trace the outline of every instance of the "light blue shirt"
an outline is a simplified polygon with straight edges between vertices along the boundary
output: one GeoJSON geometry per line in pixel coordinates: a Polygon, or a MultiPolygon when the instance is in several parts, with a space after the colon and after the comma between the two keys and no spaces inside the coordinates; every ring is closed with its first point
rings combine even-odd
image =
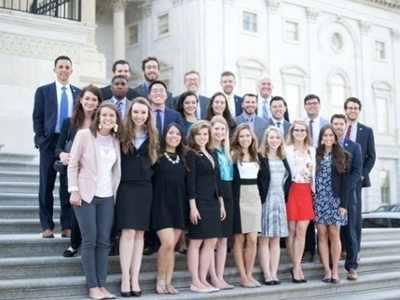
{"type": "Polygon", "coordinates": [[[243,111],[243,115],[246,123],[250,125],[252,130],[254,131],[255,124],[256,114],[252,115],[254,116],[249,116],[244,112],[243,111]],[[247,120],[251,119],[250,120],[250,121],[247,120]]]}
{"type": "Polygon", "coordinates": [[[143,143],[147,140],[148,136],[147,131],[146,133],[140,136],[137,136],[134,142],[135,148],[138,149],[140,148],[143,143]]]}
{"type": "Polygon", "coordinates": [[[232,162],[225,153],[224,149],[220,150],[216,148],[215,149],[216,153],[217,153],[219,168],[220,168],[221,180],[224,181],[232,181],[233,179],[233,166],[232,162]]]}

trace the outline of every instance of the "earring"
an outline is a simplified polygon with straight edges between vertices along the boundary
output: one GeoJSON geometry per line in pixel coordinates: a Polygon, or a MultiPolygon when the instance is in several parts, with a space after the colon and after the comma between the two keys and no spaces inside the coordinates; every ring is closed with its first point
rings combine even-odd
{"type": "Polygon", "coordinates": [[[270,147],[268,146],[270,145],[266,144],[266,148],[270,147]]]}
{"type": "Polygon", "coordinates": [[[102,126],[99,122],[98,127],[99,130],[102,129],[102,126]]]}
{"type": "Polygon", "coordinates": [[[118,124],[115,124],[113,128],[114,132],[117,133],[118,129],[118,124]]]}
{"type": "Polygon", "coordinates": [[[321,145],[324,145],[324,143],[325,142],[321,141],[321,145]]]}

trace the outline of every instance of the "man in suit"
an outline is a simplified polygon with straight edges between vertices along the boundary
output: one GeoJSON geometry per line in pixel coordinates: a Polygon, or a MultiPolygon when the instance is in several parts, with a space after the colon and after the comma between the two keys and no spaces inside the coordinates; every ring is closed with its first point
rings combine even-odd
{"type": "MultiPolygon", "coordinates": [[[[154,81],[158,79],[160,72],[159,60],[155,57],[150,56],[142,61],[142,71],[145,81],[144,83],[140,85],[133,89],[134,98],[140,96],[145,98],[149,100],[149,85],[154,81]]],[[[166,98],[165,104],[169,109],[174,109],[174,104],[173,100],[172,93],[166,90],[167,96],[167,100],[166,98]]]]}
{"type": "Polygon", "coordinates": [[[240,96],[236,95],[233,93],[236,82],[235,76],[232,72],[228,71],[224,71],[221,75],[220,84],[227,99],[227,104],[231,114],[233,118],[234,118],[242,114],[243,111],[242,106],[242,99],[240,96]]]}
{"type": "MultiPolygon", "coordinates": [[[[198,72],[194,70],[190,70],[184,74],[184,85],[186,86],[187,90],[192,92],[196,94],[198,100],[197,102],[197,106],[195,114],[197,119],[204,119],[208,105],[210,99],[207,97],[199,94],[199,89],[201,82],[200,76],[198,72]]],[[[181,95],[173,97],[174,108],[172,109],[176,109],[176,104],[178,101],[181,95]]]]}
{"type": "Polygon", "coordinates": [[[358,118],[362,107],[361,101],[354,97],[349,97],[344,103],[345,113],[348,119],[346,133],[346,137],[357,143],[361,146],[363,163],[363,167],[360,181],[358,182],[356,191],[357,197],[357,241],[359,249],[360,250],[362,227],[362,188],[371,186],[369,175],[376,161],[376,156],[374,138],[373,130],[370,128],[358,122],[358,118]]]}
{"type": "Polygon", "coordinates": [[[239,116],[234,119],[236,124],[247,123],[249,124],[256,136],[259,144],[261,143],[262,138],[265,131],[269,125],[267,121],[257,116],[256,113],[257,104],[256,95],[248,93],[242,97],[242,105],[243,113],[239,116]]]}
{"type": "MultiPolygon", "coordinates": [[[[40,161],[39,202],[39,210],[40,222],[43,230],[42,235],[43,238],[53,238],[54,221],[53,220],[53,208],[54,202],[53,193],[57,172],[54,170],[53,165],[56,159],[55,150],[58,140],[62,122],[66,118],[72,114],[75,99],[79,96],[80,90],[69,83],[69,78],[73,71],[71,58],[64,56],[58,56],[55,61],[55,66],[53,70],[56,75],[56,81],[52,83],[37,88],[34,98],[33,119],[33,127],[35,134],[34,142],[40,153],[40,161]]],[[[61,207],[60,220],[62,232],[61,233],[62,237],[70,237],[71,210],[66,183],[66,174],[60,174],[60,186],[59,190],[61,207]]]]}
{"type": "Polygon", "coordinates": [[[282,97],[278,96],[274,96],[270,101],[270,108],[271,116],[269,119],[269,126],[275,126],[281,129],[282,132],[285,138],[287,137],[291,123],[285,120],[284,118],[284,114],[286,111],[285,101],[282,97]]]}
{"type": "MultiPolygon", "coordinates": [[[[128,81],[131,75],[131,70],[130,66],[128,62],[124,60],[119,60],[115,62],[114,63],[112,67],[112,73],[111,73],[113,78],[118,75],[123,75],[128,81]]],[[[111,85],[110,85],[100,89],[101,92],[104,100],[110,99],[114,96],[111,89],[111,85]]],[[[132,89],[128,87],[126,95],[127,100],[131,100],[133,99],[135,95],[132,89]]]]}
{"type": "MultiPolygon", "coordinates": [[[[312,139],[314,148],[317,148],[320,129],[325,125],[330,123],[329,121],[321,117],[319,113],[321,107],[320,103],[320,99],[317,95],[313,94],[308,94],[304,99],[304,108],[307,114],[305,121],[309,124],[310,130],[310,135],[312,139]]],[[[310,221],[306,233],[305,250],[302,258],[302,262],[312,262],[314,259],[316,244],[315,229],[315,225],[314,221],[310,221]]]]}
{"type": "MultiPolygon", "coordinates": [[[[269,103],[273,96],[271,95],[273,91],[274,87],[274,85],[272,79],[269,75],[264,75],[258,79],[258,90],[259,92],[257,96],[257,116],[264,119],[268,121],[271,116],[270,108],[270,104],[269,103]]],[[[284,115],[284,119],[289,122],[289,116],[288,111],[286,108],[286,111],[284,115]]],[[[286,100],[284,103],[286,107],[287,108],[287,107],[286,100]]]]}
{"type": "Polygon", "coordinates": [[[112,95],[110,99],[104,101],[112,103],[118,107],[121,117],[122,120],[124,120],[126,113],[130,100],[127,99],[128,86],[128,82],[127,78],[123,75],[117,75],[112,78],[112,82],[110,88],[112,95]]]}
{"type": "Polygon", "coordinates": [[[358,267],[357,257],[359,249],[357,242],[357,235],[356,237],[358,215],[357,214],[357,206],[356,187],[361,180],[360,179],[362,172],[362,154],[360,145],[345,137],[346,127],[346,116],[341,114],[334,114],[331,119],[331,123],[339,137],[341,145],[350,153],[350,158],[348,167],[349,177],[349,189],[347,210],[348,220],[348,225],[341,227],[341,235],[342,245],[344,245],[347,251],[345,263],[345,269],[348,271],[347,280],[357,280],[357,273],[356,271],[358,267]]]}

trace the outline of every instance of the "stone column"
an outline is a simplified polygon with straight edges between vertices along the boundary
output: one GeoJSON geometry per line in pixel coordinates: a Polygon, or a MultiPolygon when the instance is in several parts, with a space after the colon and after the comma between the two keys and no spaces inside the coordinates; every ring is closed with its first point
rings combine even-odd
{"type": "Polygon", "coordinates": [[[122,59],[125,59],[125,10],[128,4],[132,0],[108,0],[108,1],[114,12],[113,19],[113,24],[114,46],[114,61],[122,59]]]}
{"type": "MultiPolygon", "coordinates": [[[[86,1],[82,1],[81,8],[81,22],[90,25],[95,26],[96,22],[96,0],[84,0],[86,1]]],[[[88,35],[87,39],[87,43],[89,43],[94,45],[95,43],[95,31],[94,31],[88,35]]]]}
{"type": "MultiPolygon", "coordinates": [[[[314,79],[318,78],[319,68],[319,64],[315,61],[320,61],[318,41],[318,30],[317,19],[320,13],[319,9],[315,7],[307,7],[306,10],[307,17],[307,21],[308,37],[307,35],[308,43],[308,61],[307,65],[309,72],[309,78],[314,78],[314,79]]],[[[319,87],[317,86],[322,83],[317,80],[310,80],[309,83],[310,84],[309,91],[318,91],[319,87]]],[[[328,107],[326,105],[322,108],[327,112],[328,107]]]]}

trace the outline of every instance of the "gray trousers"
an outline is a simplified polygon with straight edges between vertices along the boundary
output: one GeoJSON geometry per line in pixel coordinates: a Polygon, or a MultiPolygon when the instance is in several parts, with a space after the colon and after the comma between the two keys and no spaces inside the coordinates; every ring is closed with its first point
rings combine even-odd
{"type": "Polygon", "coordinates": [[[88,288],[101,287],[105,287],[106,283],[108,264],[109,238],[113,222],[114,212],[114,197],[100,198],[95,196],[90,204],[82,200],[82,206],[74,206],[75,215],[78,221],[82,237],[81,258],[87,285],[88,288]]]}

